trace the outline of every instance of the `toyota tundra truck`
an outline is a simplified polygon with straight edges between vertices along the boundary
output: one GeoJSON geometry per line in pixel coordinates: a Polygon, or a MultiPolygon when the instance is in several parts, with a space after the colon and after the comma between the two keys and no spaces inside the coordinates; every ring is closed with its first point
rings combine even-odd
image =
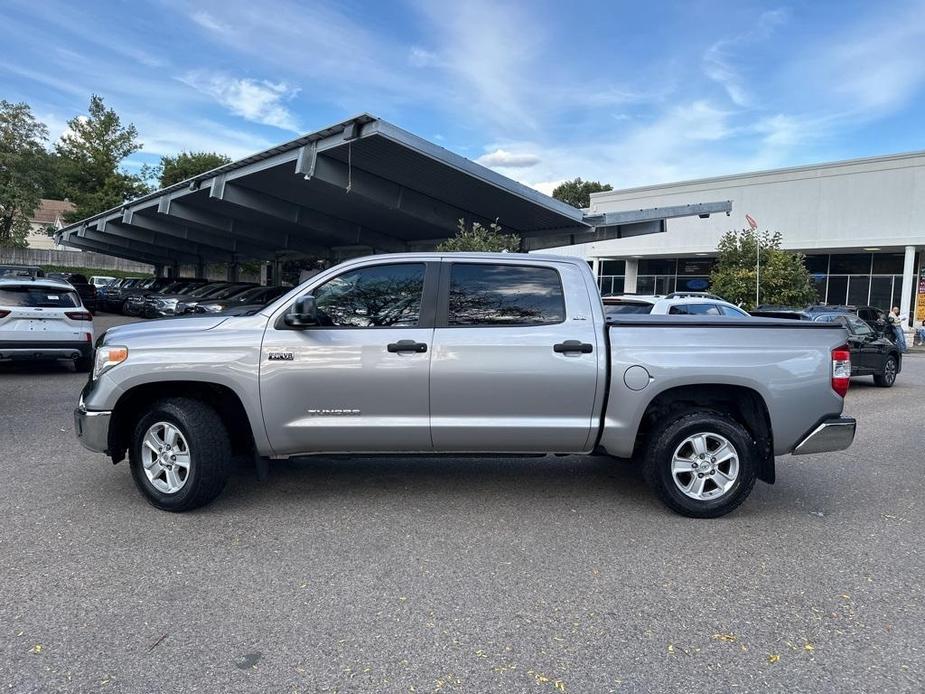
{"type": "Polygon", "coordinates": [[[757,481],[775,482],[775,457],[843,450],[853,442],[856,422],[841,415],[851,370],[845,330],[840,325],[753,318],[629,315],[606,318],[595,280],[585,260],[553,255],[441,253],[377,255],[354,259],[324,271],[266,306],[242,316],[202,315],[113,327],[96,341],[92,374],[81,394],[74,417],[81,444],[118,462],[127,457],[137,487],[151,504],[166,511],[187,511],[212,501],[224,488],[233,456],[251,455],[264,472],[271,461],[316,454],[459,456],[603,455],[639,461],[644,477],[667,507],[690,517],[719,517],[741,505],[757,481]]]}

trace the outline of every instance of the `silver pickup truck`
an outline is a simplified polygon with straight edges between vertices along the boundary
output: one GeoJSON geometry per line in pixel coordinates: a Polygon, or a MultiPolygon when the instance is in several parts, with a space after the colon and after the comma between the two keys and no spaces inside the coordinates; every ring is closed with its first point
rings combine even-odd
{"type": "Polygon", "coordinates": [[[776,455],[816,453],[847,448],[853,440],[856,421],[841,416],[851,368],[844,328],[834,325],[758,319],[632,316],[607,322],[591,270],[582,259],[546,255],[423,253],[358,258],[324,271],[253,315],[195,317],[131,324],[109,330],[96,343],[93,375],[81,393],[75,416],[77,436],[88,449],[108,454],[116,463],[128,456],[136,486],[155,507],[171,511],[185,511],[210,502],[223,490],[233,454],[251,454],[264,471],[268,460],[315,454],[456,456],[464,454],[509,455],[591,454],[640,459],[645,478],[671,510],[697,518],[727,514],[747,497],[757,479],[774,482],[776,455]]]}

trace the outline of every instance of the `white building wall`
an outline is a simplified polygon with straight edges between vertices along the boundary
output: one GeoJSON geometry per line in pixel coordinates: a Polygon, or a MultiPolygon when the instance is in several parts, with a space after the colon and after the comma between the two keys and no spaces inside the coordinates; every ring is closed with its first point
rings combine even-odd
{"type": "Polygon", "coordinates": [[[783,234],[783,247],[806,251],[848,252],[870,247],[901,252],[906,246],[925,247],[925,152],[913,153],[644,187],[594,194],[591,199],[591,211],[596,213],[725,200],[732,200],[732,216],[714,215],[708,219],[684,218],[668,220],[666,233],[605,241],[558,249],[553,252],[590,258],[611,258],[677,256],[714,252],[719,238],[728,230],[746,228],[745,213],[756,219],[761,230],[777,231],[783,234]]]}

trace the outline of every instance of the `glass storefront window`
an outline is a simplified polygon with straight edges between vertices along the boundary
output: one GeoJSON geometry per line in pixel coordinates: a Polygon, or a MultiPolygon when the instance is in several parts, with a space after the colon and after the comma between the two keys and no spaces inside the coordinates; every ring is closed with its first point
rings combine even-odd
{"type": "Polygon", "coordinates": [[[888,304],[891,308],[893,278],[890,276],[885,277],[873,277],[871,280],[871,288],[870,292],[869,305],[889,311],[888,304]]]}
{"type": "Polygon", "coordinates": [[[818,303],[825,303],[826,299],[827,277],[824,275],[819,276],[814,274],[813,283],[817,296],[818,303]]]}
{"type": "Polygon", "coordinates": [[[638,275],[674,275],[676,272],[677,262],[675,258],[669,259],[640,259],[638,265],[638,275]]]}
{"type": "Polygon", "coordinates": [[[599,271],[602,276],[607,276],[611,275],[615,276],[620,275],[625,275],[625,260],[605,260],[600,262],[600,269],[599,271]]]}
{"type": "Polygon", "coordinates": [[[806,256],[805,263],[808,271],[813,274],[822,274],[824,275],[828,273],[828,265],[829,259],[828,255],[812,255],[810,256],[806,256]]]}
{"type": "Polygon", "coordinates": [[[871,253],[863,254],[832,254],[831,259],[829,272],[833,274],[858,274],[869,275],[871,272],[871,253]]]}
{"type": "Polygon", "coordinates": [[[710,284],[710,280],[708,276],[694,277],[684,277],[680,276],[677,278],[676,291],[692,291],[701,292],[708,291],[710,284]]]}
{"type": "Polygon", "coordinates": [[[882,253],[873,255],[873,274],[900,274],[903,272],[904,258],[904,253],[882,253]]]}
{"type": "Polygon", "coordinates": [[[599,281],[602,296],[612,295],[616,295],[624,293],[625,283],[625,276],[602,276],[599,281]]]}
{"type": "Polygon", "coordinates": [[[711,258],[682,258],[678,260],[677,272],[678,276],[702,276],[709,275],[715,264],[715,259],[711,258]]]}
{"type": "Polygon", "coordinates": [[[848,292],[848,305],[861,306],[867,305],[868,297],[870,289],[870,277],[866,275],[864,276],[854,276],[850,277],[848,292]]]}
{"type": "Polygon", "coordinates": [[[827,303],[837,305],[843,305],[847,302],[848,276],[829,276],[828,287],[827,303]]]}

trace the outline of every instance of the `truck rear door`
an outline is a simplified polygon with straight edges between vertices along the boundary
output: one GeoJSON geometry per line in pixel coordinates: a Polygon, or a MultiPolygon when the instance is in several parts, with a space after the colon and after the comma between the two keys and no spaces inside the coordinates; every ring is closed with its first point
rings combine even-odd
{"type": "Polygon", "coordinates": [[[496,261],[456,258],[442,262],[430,378],[431,430],[436,452],[571,452],[587,450],[597,425],[594,412],[603,347],[599,344],[586,279],[576,264],[507,259],[501,257],[496,261]]]}

